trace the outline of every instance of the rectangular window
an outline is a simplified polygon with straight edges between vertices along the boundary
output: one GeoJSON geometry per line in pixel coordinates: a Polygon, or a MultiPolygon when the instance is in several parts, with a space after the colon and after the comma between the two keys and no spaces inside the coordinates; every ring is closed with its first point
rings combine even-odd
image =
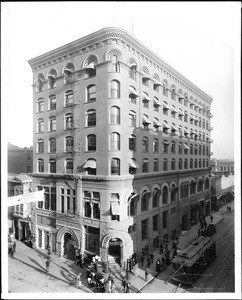
{"type": "Polygon", "coordinates": [[[159,248],[159,236],[158,236],[154,238],[153,241],[153,249],[155,250],[159,248]]]}
{"type": "Polygon", "coordinates": [[[141,224],[141,232],[142,240],[145,239],[149,238],[148,237],[148,219],[146,219],[142,221],[141,224]]]}
{"type": "Polygon", "coordinates": [[[154,216],[153,217],[153,231],[158,231],[158,219],[159,215],[158,214],[154,216]]]}

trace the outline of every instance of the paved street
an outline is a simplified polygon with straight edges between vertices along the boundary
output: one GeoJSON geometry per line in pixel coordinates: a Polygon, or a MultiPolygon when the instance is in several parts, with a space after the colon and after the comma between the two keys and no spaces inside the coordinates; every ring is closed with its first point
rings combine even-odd
{"type": "MultiPolygon", "coordinates": [[[[46,250],[41,251],[37,249],[31,249],[24,244],[17,241],[16,252],[14,258],[9,257],[8,273],[9,281],[9,285],[8,289],[9,293],[61,293],[92,293],[93,291],[88,288],[85,276],[86,270],[79,267],[72,261],[60,258],[55,255],[52,256],[49,274],[46,274],[45,268],[46,256],[46,250]],[[75,281],[76,275],[81,272],[82,274],[81,278],[82,284],[80,288],[75,288],[75,281]]],[[[188,292],[185,288],[179,287],[176,285],[169,279],[171,274],[171,264],[159,274],[155,271],[155,263],[157,258],[161,258],[160,254],[156,252],[153,264],[150,267],[150,275],[147,282],[144,277],[145,266],[140,265],[137,271],[138,275],[136,278],[132,273],[130,276],[130,280],[133,292],[148,293],[181,293],[188,292]]],[[[198,224],[190,230],[183,233],[179,240],[181,250],[197,236],[198,224]]],[[[226,214],[226,205],[218,212],[213,214],[214,218],[213,222],[222,224],[226,214]]],[[[120,292],[121,282],[117,279],[115,279],[116,292],[120,292]]],[[[231,266],[228,265],[227,268],[231,275],[231,266]]],[[[228,282],[228,278],[222,278],[223,282],[228,282]]],[[[209,216],[207,218],[208,225],[210,223],[209,216]]],[[[230,203],[231,207],[233,211],[233,203],[230,203]]]]}

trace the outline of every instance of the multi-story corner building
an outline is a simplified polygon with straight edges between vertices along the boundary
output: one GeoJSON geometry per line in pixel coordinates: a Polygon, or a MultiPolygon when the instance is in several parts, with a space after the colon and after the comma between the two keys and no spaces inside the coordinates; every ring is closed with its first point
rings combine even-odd
{"type": "Polygon", "coordinates": [[[8,173],[13,173],[17,174],[24,173],[29,173],[33,172],[33,147],[27,148],[28,147],[21,148],[10,143],[8,143],[8,173]]]}
{"type": "Polygon", "coordinates": [[[200,217],[210,214],[210,175],[211,115],[210,108],[212,98],[146,47],[133,36],[124,30],[117,28],[105,28],[33,59],[29,63],[33,71],[34,133],[34,186],[36,190],[45,189],[45,203],[39,203],[35,210],[36,246],[42,248],[50,244],[53,251],[63,257],[74,259],[74,245],[80,246],[82,252],[88,254],[100,254],[103,262],[107,262],[110,255],[115,257],[122,263],[132,256],[155,251],[163,241],[168,242],[198,222],[200,217]]]}

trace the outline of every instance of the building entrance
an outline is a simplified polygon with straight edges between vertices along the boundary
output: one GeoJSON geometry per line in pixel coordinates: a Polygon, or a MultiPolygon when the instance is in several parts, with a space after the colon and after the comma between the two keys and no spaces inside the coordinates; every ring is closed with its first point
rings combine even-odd
{"type": "Polygon", "coordinates": [[[112,238],[114,239],[110,239],[109,243],[108,254],[113,257],[114,257],[115,261],[120,264],[121,258],[121,248],[123,245],[121,240],[117,238],[112,238]]]}
{"type": "Polygon", "coordinates": [[[187,231],[189,229],[189,225],[188,216],[186,212],[185,212],[183,216],[182,217],[182,231],[187,231]]]}
{"type": "Polygon", "coordinates": [[[75,247],[74,249],[75,242],[71,234],[69,233],[65,233],[63,239],[63,257],[71,260],[75,260],[75,247]]]}

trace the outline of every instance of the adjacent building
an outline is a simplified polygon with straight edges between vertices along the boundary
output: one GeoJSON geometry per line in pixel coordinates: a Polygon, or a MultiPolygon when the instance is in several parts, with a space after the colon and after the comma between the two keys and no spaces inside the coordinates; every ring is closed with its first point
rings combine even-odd
{"type": "Polygon", "coordinates": [[[13,173],[17,174],[24,173],[31,173],[33,170],[33,147],[27,148],[28,147],[21,148],[10,143],[8,143],[8,173],[13,173]]]}
{"type": "Polygon", "coordinates": [[[79,246],[83,254],[90,255],[99,254],[103,262],[107,262],[112,255],[122,266],[126,263],[127,259],[156,251],[161,243],[170,242],[183,231],[196,224],[203,215],[209,215],[211,210],[210,195],[210,169],[211,122],[212,114],[210,110],[212,98],[123,29],[111,27],[103,29],[56,49],[28,61],[33,71],[33,114],[34,118],[33,177],[35,190],[45,189],[45,201],[35,206],[33,216],[36,247],[44,248],[50,245],[53,252],[70,259],[74,259],[74,246],[79,246]]]}
{"type": "Polygon", "coordinates": [[[234,160],[226,159],[218,159],[214,158],[211,160],[212,168],[212,172],[218,174],[234,174],[234,160]]]}

